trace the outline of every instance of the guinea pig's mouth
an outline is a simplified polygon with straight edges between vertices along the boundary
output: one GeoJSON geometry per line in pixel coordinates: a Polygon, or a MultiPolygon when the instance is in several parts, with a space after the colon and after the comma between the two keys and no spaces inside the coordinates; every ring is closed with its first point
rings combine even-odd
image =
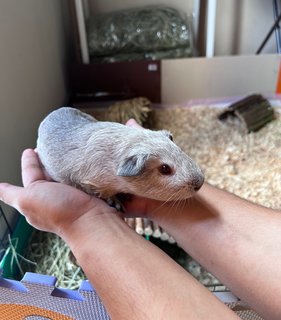
{"type": "Polygon", "coordinates": [[[203,176],[198,176],[192,179],[185,185],[183,189],[184,189],[187,194],[187,197],[190,197],[194,195],[194,193],[198,192],[201,188],[204,183],[204,176],[202,175],[203,176]]]}
{"type": "Polygon", "coordinates": [[[197,180],[195,180],[186,184],[178,189],[178,191],[175,191],[173,195],[171,196],[169,200],[174,201],[180,200],[184,200],[192,197],[195,193],[199,191],[202,186],[204,182],[204,177],[203,179],[197,180]]]}
{"type": "Polygon", "coordinates": [[[195,192],[199,191],[202,186],[204,183],[204,176],[201,176],[193,180],[192,181],[192,182],[190,186],[195,192]]]}

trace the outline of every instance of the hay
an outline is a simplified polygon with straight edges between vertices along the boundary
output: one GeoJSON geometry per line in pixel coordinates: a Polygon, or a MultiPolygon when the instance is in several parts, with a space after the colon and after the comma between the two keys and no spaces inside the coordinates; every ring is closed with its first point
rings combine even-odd
{"type": "Polygon", "coordinates": [[[102,119],[107,121],[118,122],[124,124],[131,118],[133,118],[140,124],[144,126],[146,122],[151,111],[151,102],[147,98],[141,97],[130,99],[117,102],[107,108],[105,113],[104,109],[100,109],[99,113],[95,108],[94,111],[91,109],[80,109],[84,112],[87,112],[95,116],[98,120],[102,119]]]}
{"type": "Polygon", "coordinates": [[[0,254],[4,251],[5,251],[4,258],[10,255],[11,257],[10,263],[7,267],[8,271],[12,273],[15,266],[17,267],[21,276],[25,275],[24,274],[24,270],[22,266],[26,263],[35,267],[36,263],[26,258],[18,252],[18,246],[20,239],[18,238],[11,238],[11,234],[8,234],[8,245],[6,249],[2,249],[0,250],[0,254]]]}
{"type": "Polygon", "coordinates": [[[57,280],[56,286],[69,289],[75,289],[79,288],[81,281],[87,279],[79,266],[77,265],[72,253],[66,243],[55,234],[43,232],[35,230],[30,241],[30,245],[27,247],[27,251],[25,255],[31,261],[36,262],[36,265],[31,268],[31,265],[24,264],[23,268],[28,271],[55,276],[57,280]]]}
{"type": "MultiPolygon", "coordinates": [[[[279,209],[281,208],[281,202],[280,198],[281,190],[281,117],[278,112],[275,120],[269,123],[258,132],[247,134],[246,128],[235,122],[221,123],[216,117],[222,110],[205,106],[197,106],[189,108],[154,109],[150,114],[150,119],[153,129],[166,129],[172,131],[176,143],[195,160],[200,164],[205,173],[206,180],[213,185],[231,192],[256,203],[269,207],[279,209]]],[[[80,269],[71,258],[70,250],[59,238],[51,234],[37,232],[32,241],[27,258],[32,261],[37,261],[35,272],[55,275],[58,279],[58,286],[70,288],[77,288],[81,280],[85,277],[80,269]]],[[[185,263],[185,268],[199,280],[206,285],[217,284],[217,280],[194,261],[188,257],[185,263]]],[[[108,112],[91,110],[91,114],[102,120],[108,120],[108,112]]]]}

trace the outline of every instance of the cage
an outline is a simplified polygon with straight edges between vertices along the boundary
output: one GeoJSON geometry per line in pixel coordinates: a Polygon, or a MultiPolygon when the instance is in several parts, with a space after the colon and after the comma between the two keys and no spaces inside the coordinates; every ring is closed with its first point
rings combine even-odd
{"type": "Polygon", "coordinates": [[[31,235],[33,228],[26,222],[25,218],[15,211],[9,214],[5,213],[5,209],[0,205],[0,268],[4,277],[14,279],[18,278],[21,264],[20,262],[23,258],[23,255],[31,235]]]}

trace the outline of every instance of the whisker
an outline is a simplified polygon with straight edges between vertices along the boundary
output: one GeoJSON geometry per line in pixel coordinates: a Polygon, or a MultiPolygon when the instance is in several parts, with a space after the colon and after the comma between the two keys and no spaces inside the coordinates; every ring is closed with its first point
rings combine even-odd
{"type": "Polygon", "coordinates": [[[175,199],[172,203],[172,204],[170,208],[170,213],[173,209],[173,213],[176,212],[177,212],[180,200],[181,200],[180,194],[181,190],[178,190],[174,195],[174,199],[175,199]]]}
{"type": "Polygon", "coordinates": [[[160,205],[160,206],[155,209],[154,209],[152,213],[154,213],[161,209],[161,208],[169,202],[170,202],[174,195],[175,194],[171,194],[171,196],[160,205]]]}

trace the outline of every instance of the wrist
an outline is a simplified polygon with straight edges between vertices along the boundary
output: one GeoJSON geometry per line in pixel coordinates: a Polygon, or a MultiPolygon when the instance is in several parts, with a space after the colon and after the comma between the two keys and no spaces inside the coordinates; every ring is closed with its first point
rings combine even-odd
{"type": "Polygon", "coordinates": [[[80,247],[85,245],[90,238],[92,242],[94,237],[98,239],[106,233],[109,228],[110,220],[115,221],[116,219],[120,219],[115,209],[106,206],[106,209],[102,206],[96,206],[91,208],[87,211],[69,223],[62,225],[58,233],[59,236],[66,241],[72,250],[74,251],[76,247],[80,247]]]}

